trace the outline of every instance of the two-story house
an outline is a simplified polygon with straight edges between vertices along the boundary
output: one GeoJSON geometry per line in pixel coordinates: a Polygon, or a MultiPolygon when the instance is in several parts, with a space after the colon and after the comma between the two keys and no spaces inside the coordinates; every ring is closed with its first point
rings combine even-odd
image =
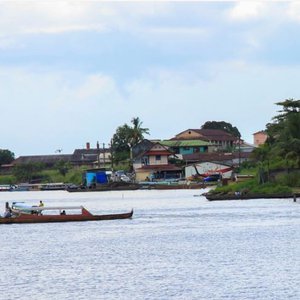
{"type": "Polygon", "coordinates": [[[173,164],[169,163],[169,157],[175,154],[165,146],[158,142],[152,142],[146,139],[141,142],[133,147],[132,151],[133,161],[133,167],[136,174],[136,181],[153,180],[162,180],[170,178],[181,178],[181,169],[173,164]]]}

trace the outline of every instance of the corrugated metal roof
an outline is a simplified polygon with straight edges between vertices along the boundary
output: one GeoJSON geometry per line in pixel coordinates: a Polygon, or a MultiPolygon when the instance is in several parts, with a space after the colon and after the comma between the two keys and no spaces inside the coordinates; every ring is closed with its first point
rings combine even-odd
{"type": "Polygon", "coordinates": [[[162,145],[170,147],[191,147],[208,146],[212,144],[206,141],[200,140],[164,140],[160,142],[162,145]]]}

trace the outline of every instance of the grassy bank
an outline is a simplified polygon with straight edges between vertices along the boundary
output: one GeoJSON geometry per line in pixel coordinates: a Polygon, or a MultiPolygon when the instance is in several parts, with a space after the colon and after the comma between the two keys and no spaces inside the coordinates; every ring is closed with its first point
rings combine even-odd
{"type": "Polygon", "coordinates": [[[218,187],[210,192],[210,193],[215,194],[219,193],[226,194],[233,194],[237,192],[241,193],[242,194],[249,194],[247,193],[256,194],[280,194],[293,193],[293,188],[290,187],[286,185],[280,185],[282,184],[267,182],[269,183],[259,184],[257,183],[257,179],[253,178],[255,179],[250,179],[244,182],[240,182],[240,183],[233,182],[227,185],[218,187]]]}
{"type": "MultiPolygon", "coordinates": [[[[62,182],[63,183],[72,183],[77,184],[77,185],[82,183],[82,175],[84,171],[84,169],[78,168],[70,169],[64,177],[58,170],[51,169],[53,170],[45,170],[38,172],[40,173],[35,174],[31,181],[33,182],[46,183],[62,182]]],[[[26,181],[21,181],[16,178],[16,176],[12,175],[1,175],[0,178],[0,184],[19,184],[26,181]]]]}

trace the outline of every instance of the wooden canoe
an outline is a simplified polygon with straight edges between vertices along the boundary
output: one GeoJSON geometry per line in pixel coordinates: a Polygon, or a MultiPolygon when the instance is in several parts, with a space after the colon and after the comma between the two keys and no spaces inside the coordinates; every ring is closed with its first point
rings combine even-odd
{"type": "Polygon", "coordinates": [[[48,208],[36,208],[34,214],[25,213],[21,211],[13,211],[13,216],[9,218],[0,218],[0,224],[31,223],[40,223],[63,222],[71,222],[94,221],[108,220],[123,219],[127,219],[131,218],[133,214],[133,209],[129,212],[125,213],[112,214],[96,215],[91,214],[88,210],[83,207],[76,207],[81,209],[81,214],[69,214],[68,212],[65,214],[37,214],[36,212],[48,210],[52,210],[57,209],[66,211],[70,208],[66,207],[52,208],[48,208]]]}

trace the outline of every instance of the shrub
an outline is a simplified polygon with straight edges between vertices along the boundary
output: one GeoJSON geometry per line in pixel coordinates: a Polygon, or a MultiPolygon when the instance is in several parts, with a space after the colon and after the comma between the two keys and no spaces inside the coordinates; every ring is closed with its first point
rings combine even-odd
{"type": "Polygon", "coordinates": [[[238,191],[242,193],[271,194],[281,194],[292,193],[292,189],[289,186],[276,183],[272,183],[258,184],[256,179],[252,179],[247,181],[226,186],[221,187],[217,187],[212,193],[233,193],[238,191]]]}
{"type": "Polygon", "coordinates": [[[279,175],[276,179],[277,182],[283,185],[285,185],[291,187],[300,187],[300,172],[298,171],[299,172],[288,173],[290,174],[279,175]]]}

